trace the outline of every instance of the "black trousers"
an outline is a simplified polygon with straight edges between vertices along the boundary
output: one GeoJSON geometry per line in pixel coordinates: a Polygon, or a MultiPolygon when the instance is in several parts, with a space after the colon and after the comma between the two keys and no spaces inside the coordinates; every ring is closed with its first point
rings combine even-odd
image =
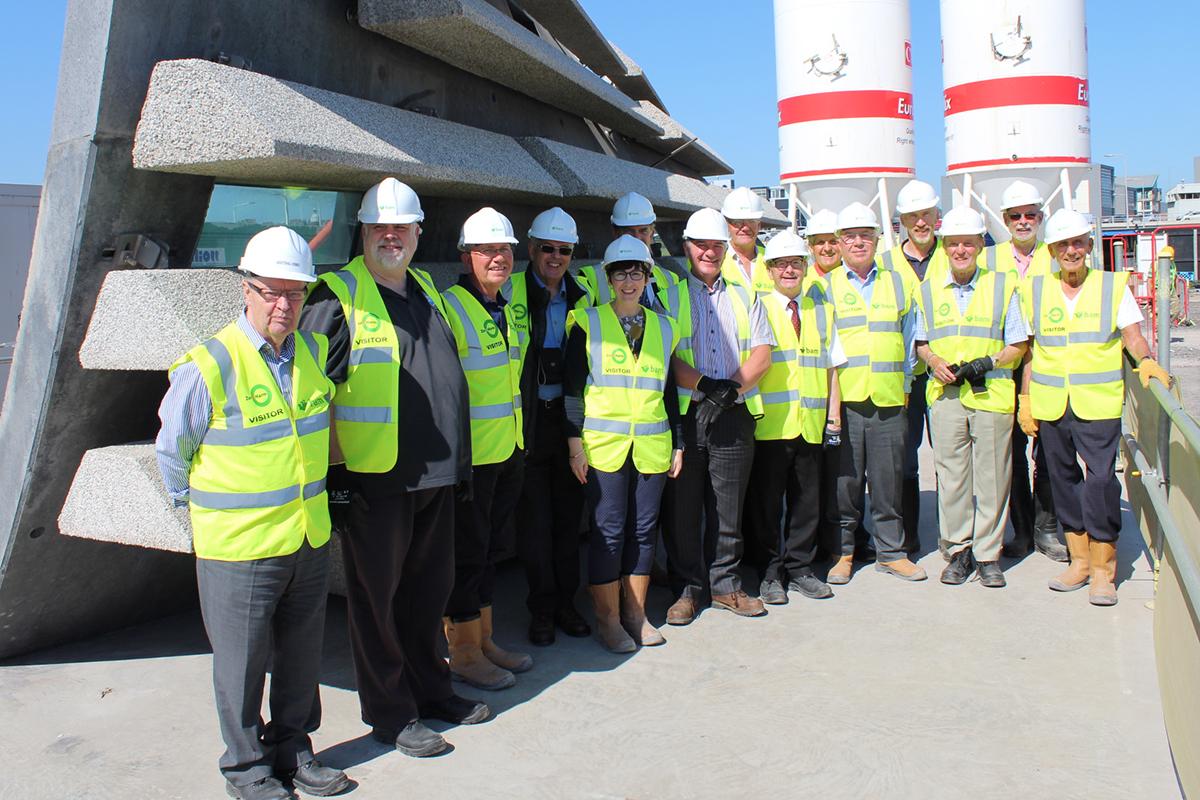
{"type": "Polygon", "coordinates": [[[805,441],[801,436],[788,440],[756,440],[753,465],[746,503],[746,514],[749,524],[746,536],[754,539],[768,556],[762,578],[786,583],[790,578],[809,573],[816,557],[818,536],[822,521],[821,499],[825,458],[822,446],[805,441]],[[782,537],[780,523],[783,514],[782,537]]]}
{"type": "Polygon", "coordinates": [[[1121,426],[1121,419],[1085,420],[1076,417],[1069,404],[1062,418],[1055,421],[1042,421],[1039,427],[1039,437],[1045,452],[1056,510],[1065,532],[1087,532],[1091,538],[1106,542],[1116,542],[1121,528],[1120,487],[1115,471],[1121,426]],[[1079,467],[1078,459],[1083,460],[1087,475],[1079,467]]]}
{"type": "Polygon", "coordinates": [[[449,670],[441,652],[444,636],[442,617],[454,578],[454,486],[370,496],[355,493],[350,504],[349,529],[344,539],[350,636],[363,722],[392,735],[419,717],[419,707],[452,695],[449,670]]]}
{"type": "Polygon", "coordinates": [[[649,575],[654,560],[662,494],[667,478],[666,473],[642,474],[636,468],[631,450],[622,466],[616,472],[606,472],[593,467],[589,469],[586,490],[592,521],[588,550],[588,578],[591,585],[607,584],[629,575],[649,575]]]}
{"type": "Polygon", "coordinates": [[[1034,437],[1032,450],[1033,462],[1031,491],[1030,460],[1027,454],[1028,438],[1017,423],[1014,415],[1012,446],[1013,459],[1012,482],[1009,510],[1016,538],[1031,537],[1034,531],[1056,534],[1058,524],[1044,448],[1039,437],[1034,437]]]}
{"type": "Polygon", "coordinates": [[[525,476],[517,508],[516,543],[518,556],[524,568],[529,589],[526,603],[531,613],[550,613],[560,608],[572,607],[580,582],[580,565],[581,521],[584,497],[583,487],[570,471],[562,400],[539,404],[531,445],[525,456],[525,476]]]}
{"type": "Polygon", "coordinates": [[[281,771],[292,770],[314,757],[309,734],[320,726],[321,710],[318,689],[328,583],[329,545],[314,549],[305,542],[295,554],[238,562],[198,558],[196,568],[202,617],[213,652],[213,683],[219,726],[226,748],[218,763],[227,781],[241,787],[281,771]],[[261,715],[265,678],[269,665],[272,673],[269,701],[271,720],[264,725],[261,715]]]}
{"type": "Polygon", "coordinates": [[[445,612],[454,622],[464,622],[479,618],[481,608],[492,604],[496,554],[500,550],[501,538],[516,506],[523,477],[523,454],[518,448],[504,462],[474,466],[472,470],[472,500],[458,502],[455,514],[454,547],[454,584],[445,612]]]}
{"type": "Polygon", "coordinates": [[[682,472],[675,480],[668,480],[662,510],[664,542],[668,558],[668,571],[672,589],[677,596],[688,596],[701,606],[709,602],[712,593],[727,594],[741,589],[737,571],[743,551],[742,512],[754,454],[754,419],[743,404],[736,404],[718,417],[707,431],[697,431],[694,403],[683,419],[684,447],[682,472]]]}

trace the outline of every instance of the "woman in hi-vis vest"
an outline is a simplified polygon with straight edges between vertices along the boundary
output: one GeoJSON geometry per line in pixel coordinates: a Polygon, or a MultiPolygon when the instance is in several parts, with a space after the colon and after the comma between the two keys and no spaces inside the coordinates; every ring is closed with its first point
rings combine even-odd
{"type": "Polygon", "coordinates": [[[663,402],[677,395],[669,364],[679,336],[671,319],[640,304],[653,261],[644,242],[624,234],[607,247],[602,266],[613,290],[611,303],[570,313],[563,385],[571,469],[586,489],[592,524],[588,550],[588,578],[597,620],[597,634],[605,647],[615,653],[631,653],[640,645],[659,645],[666,640],[645,618],[645,605],[656,544],[655,538],[662,493],[668,476],[675,477],[682,466],[681,425],[677,402],[663,402]]]}

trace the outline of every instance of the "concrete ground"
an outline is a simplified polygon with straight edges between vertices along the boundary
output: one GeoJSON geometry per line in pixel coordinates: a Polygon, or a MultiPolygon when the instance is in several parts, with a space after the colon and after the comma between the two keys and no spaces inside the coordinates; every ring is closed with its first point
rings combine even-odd
{"type": "MultiPolygon", "coordinates": [[[[1059,566],[1038,555],[1005,565],[1008,589],[941,585],[936,579],[944,563],[935,548],[933,467],[924,449],[924,564],[932,579],[913,585],[864,567],[829,601],[794,600],[755,620],[709,609],[690,627],[664,629],[669,643],[624,657],[607,654],[595,641],[567,639],[534,652],[535,666],[513,689],[486,696],[497,716],[479,727],[438,727],[454,745],[453,753],[427,760],[409,759],[374,742],[359,719],[343,602],[331,597],[323,670],[324,725],[313,738],[324,762],[345,768],[359,783],[354,798],[696,798],[813,796],[831,798],[1179,798],[1164,730],[1152,647],[1152,578],[1138,533],[1129,520],[1121,541],[1120,604],[1111,610],[1090,607],[1085,593],[1055,594],[1045,588],[1059,566]]],[[[212,707],[209,652],[198,614],[188,614],[21,658],[0,666],[0,799],[217,798],[225,795],[216,762],[222,748],[212,707]]],[[[502,642],[514,646],[524,641],[523,576],[511,562],[501,568],[497,604],[502,642]]],[[[652,591],[652,616],[660,623],[670,598],[660,588],[652,591]]]]}

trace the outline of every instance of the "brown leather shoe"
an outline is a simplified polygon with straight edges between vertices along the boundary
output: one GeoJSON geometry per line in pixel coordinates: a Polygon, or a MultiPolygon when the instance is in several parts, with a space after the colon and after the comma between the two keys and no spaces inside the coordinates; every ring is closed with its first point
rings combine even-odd
{"type": "Polygon", "coordinates": [[[912,563],[907,557],[898,560],[889,562],[877,562],[875,570],[892,574],[904,580],[911,581],[924,581],[927,577],[925,570],[921,567],[912,563]]]}
{"type": "Polygon", "coordinates": [[[697,610],[695,602],[688,595],[683,595],[668,609],[666,619],[667,624],[671,625],[680,626],[689,624],[694,620],[697,615],[697,610]]]}
{"type": "Polygon", "coordinates": [[[712,598],[713,606],[727,610],[744,617],[754,617],[766,614],[765,606],[760,599],[748,596],[744,591],[740,589],[732,593],[720,595],[715,593],[712,598]]]}

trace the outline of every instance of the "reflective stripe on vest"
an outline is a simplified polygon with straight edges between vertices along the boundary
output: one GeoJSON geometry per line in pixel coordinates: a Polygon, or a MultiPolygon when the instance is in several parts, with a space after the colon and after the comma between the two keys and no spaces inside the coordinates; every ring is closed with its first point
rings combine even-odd
{"type": "Polygon", "coordinates": [[[1089,420],[1120,418],[1124,399],[1121,334],[1116,325],[1117,312],[1127,287],[1128,274],[1089,270],[1077,295],[1074,313],[1068,311],[1059,273],[1035,276],[1028,284],[1026,311],[1032,321],[1034,341],[1031,365],[1031,400],[1033,417],[1040,420],[1056,420],[1062,417],[1069,403],[1075,416],[1089,420]]]}
{"type": "Polygon", "coordinates": [[[513,303],[506,303],[504,310],[509,336],[507,341],[487,309],[464,287],[456,284],[445,291],[444,298],[469,389],[472,444],[472,464],[476,466],[503,462],[511,456],[515,449],[524,447],[520,389],[520,374],[529,334],[514,321],[513,303]]]}
{"type": "Polygon", "coordinates": [[[893,407],[904,405],[904,370],[907,357],[902,328],[902,318],[909,309],[910,298],[905,281],[897,271],[877,271],[870,306],[866,308],[864,298],[850,282],[845,268],[827,274],[825,292],[835,310],[835,321],[847,360],[838,370],[842,400],[852,402],[871,400],[877,407],[893,407]]]}
{"type": "Polygon", "coordinates": [[[721,273],[729,287],[734,289],[748,306],[752,296],[761,297],[774,291],[774,285],[765,262],[765,247],[756,246],[756,254],[751,269],[751,277],[747,277],[732,246],[728,246],[722,264],[721,273]]]}
{"type": "Polygon", "coordinates": [[[189,501],[194,550],[199,558],[227,561],[246,561],[295,553],[306,539],[314,549],[329,541],[330,525],[325,485],[329,454],[329,418],[334,386],[325,373],[328,340],[316,333],[295,332],[291,403],[284,398],[269,367],[235,322],[192,350],[171,368],[190,360],[197,365],[213,403],[210,425],[193,457],[189,474],[189,501]]]}
{"type": "MultiPolygon", "coordinates": [[[[528,281],[529,273],[528,269],[519,273],[513,273],[500,289],[500,294],[511,307],[510,325],[515,322],[518,329],[529,335],[532,329],[532,324],[529,318],[530,310],[528,298],[528,281]]],[[[564,280],[570,280],[574,281],[583,294],[575,303],[574,308],[583,308],[591,305],[591,295],[589,289],[584,281],[568,273],[564,276],[564,280]]]]}
{"type": "Polygon", "coordinates": [[[635,467],[641,474],[655,474],[668,471],[671,460],[671,434],[664,402],[664,393],[671,355],[676,341],[674,326],[669,318],[647,309],[645,313],[646,323],[639,355],[635,359],[616,314],[610,304],[571,312],[568,325],[580,325],[586,336],[589,372],[583,395],[585,414],[582,437],[589,465],[604,472],[616,472],[624,465],[631,451],[635,467]]]}
{"type": "Polygon", "coordinates": [[[775,292],[761,298],[777,344],[772,353],[772,363],[758,384],[763,405],[763,416],[756,421],[755,438],[761,440],[789,440],[801,437],[809,443],[818,444],[822,441],[828,401],[828,373],[833,327],[828,323],[832,309],[821,285],[812,284],[798,296],[801,327],[798,341],[785,298],[775,292]]]}
{"type": "MultiPolygon", "coordinates": [[[[926,325],[927,342],[934,353],[953,365],[996,353],[1004,348],[1004,325],[1012,290],[1009,273],[996,273],[977,266],[976,285],[965,313],[960,313],[951,287],[941,280],[936,288],[929,280],[922,284],[919,300],[926,325]]],[[[993,369],[985,375],[986,392],[975,393],[967,384],[960,386],[957,397],[964,407],[1010,415],[1014,410],[1015,386],[1010,369],[993,369]]],[[[932,404],[944,395],[944,384],[931,375],[926,390],[927,402],[932,404]]]]}

